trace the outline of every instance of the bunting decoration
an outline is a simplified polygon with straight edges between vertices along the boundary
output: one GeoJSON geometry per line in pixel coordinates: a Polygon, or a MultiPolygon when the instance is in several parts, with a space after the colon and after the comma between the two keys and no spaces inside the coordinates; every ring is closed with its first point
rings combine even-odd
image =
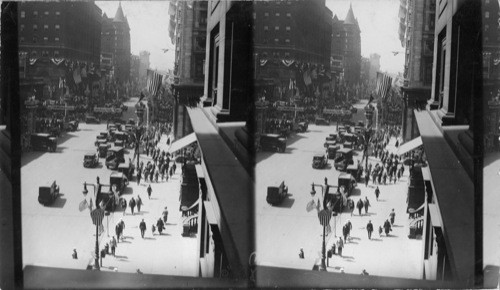
{"type": "Polygon", "coordinates": [[[269,61],[266,59],[260,59],[260,66],[262,66],[267,65],[265,64],[269,61]]]}
{"type": "Polygon", "coordinates": [[[287,67],[288,67],[294,63],[296,61],[294,60],[282,60],[282,63],[287,67]]]}
{"type": "Polygon", "coordinates": [[[53,61],[51,62],[58,66],[64,62],[64,58],[52,58],[49,60],[53,61]]]}
{"type": "Polygon", "coordinates": [[[37,62],[38,58],[30,58],[29,60],[29,64],[32,65],[33,65],[37,62]]]}

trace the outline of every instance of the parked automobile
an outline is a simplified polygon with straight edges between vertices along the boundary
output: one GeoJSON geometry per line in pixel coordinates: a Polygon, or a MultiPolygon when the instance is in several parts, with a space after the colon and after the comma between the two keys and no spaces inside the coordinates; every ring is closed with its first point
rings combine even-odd
{"type": "Polygon", "coordinates": [[[327,155],[328,159],[335,159],[337,151],[340,149],[340,145],[329,145],[327,148],[327,155]]]}
{"type": "Polygon", "coordinates": [[[342,148],[337,151],[337,154],[335,159],[334,160],[334,165],[335,169],[340,171],[344,171],[346,170],[348,165],[353,164],[354,164],[353,157],[353,150],[348,148],[342,148]]]}
{"type": "Polygon", "coordinates": [[[294,131],[299,132],[306,132],[308,128],[308,122],[300,122],[298,123],[294,123],[294,131]]]}
{"type": "Polygon", "coordinates": [[[98,159],[97,154],[93,152],[89,152],[90,153],[86,153],[84,156],[83,166],[86,168],[92,168],[96,167],[99,163],[98,159]]]}
{"type": "Polygon", "coordinates": [[[335,140],[327,140],[326,142],[325,140],[324,147],[327,148],[330,146],[334,146],[337,145],[337,141],[335,140]]]}
{"type": "Polygon", "coordinates": [[[325,155],[323,154],[317,154],[313,156],[312,167],[313,168],[318,169],[322,169],[326,166],[327,162],[327,159],[325,155]]]}
{"type": "Polygon", "coordinates": [[[351,174],[347,173],[341,173],[338,178],[338,186],[339,188],[343,187],[348,198],[352,193],[353,189],[357,186],[357,183],[355,179],[351,174]]]}
{"type": "Polygon", "coordinates": [[[134,165],[128,162],[124,163],[121,163],[118,167],[118,172],[119,172],[123,173],[130,181],[132,178],[133,173],[134,169],[134,165]]]}
{"type": "Polygon", "coordinates": [[[65,129],[66,131],[70,131],[73,132],[78,130],[79,122],[77,121],[71,121],[66,123],[65,124],[65,129]]]}
{"type": "Polygon", "coordinates": [[[110,148],[109,148],[107,152],[106,162],[105,163],[107,168],[110,169],[116,170],[118,168],[119,164],[125,162],[124,155],[124,148],[122,147],[118,147],[114,146],[110,148]]]}
{"type": "Polygon", "coordinates": [[[96,117],[91,115],[87,115],[86,117],[85,115],[85,120],[86,124],[100,124],[100,119],[99,119],[96,117]]]}
{"type": "Polygon", "coordinates": [[[129,182],[128,178],[123,173],[119,172],[112,172],[110,175],[109,184],[113,190],[113,186],[115,186],[119,196],[120,195],[121,195],[127,186],[128,186],[129,182]]]}
{"type": "Polygon", "coordinates": [[[262,149],[262,150],[269,151],[285,152],[286,148],[286,139],[277,134],[265,134],[260,136],[260,145],[262,149]]]}
{"type": "Polygon", "coordinates": [[[361,178],[361,175],[362,167],[358,165],[357,165],[352,164],[347,167],[346,172],[350,174],[355,178],[357,182],[359,182],[361,178]]]}
{"type": "Polygon", "coordinates": [[[97,147],[102,144],[106,144],[108,140],[107,139],[107,138],[100,135],[99,134],[96,138],[96,140],[94,144],[97,147]]]}
{"type": "Polygon", "coordinates": [[[105,158],[107,155],[108,148],[110,148],[110,144],[106,143],[102,143],[104,144],[100,144],[98,149],[99,153],[99,158],[105,158]]]}
{"type": "Polygon", "coordinates": [[[267,189],[267,195],[266,200],[269,204],[273,205],[277,205],[280,204],[287,195],[288,191],[288,187],[285,185],[284,181],[282,181],[279,186],[269,186],[267,189]]]}
{"type": "Polygon", "coordinates": [[[43,133],[35,133],[37,134],[32,134],[30,138],[31,143],[30,141],[31,146],[34,151],[48,151],[55,152],[57,148],[57,138],[50,135],[51,134],[43,133]]]}
{"type": "Polygon", "coordinates": [[[38,199],[39,203],[44,205],[45,206],[53,203],[57,198],[59,194],[59,186],[57,185],[55,179],[54,181],[47,184],[39,187],[39,194],[38,199]]]}
{"type": "Polygon", "coordinates": [[[97,204],[102,207],[105,211],[112,212],[114,212],[118,204],[118,200],[117,195],[115,195],[112,191],[110,186],[108,185],[104,185],[100,184],[98,189],[97,198],[97,204]]]}

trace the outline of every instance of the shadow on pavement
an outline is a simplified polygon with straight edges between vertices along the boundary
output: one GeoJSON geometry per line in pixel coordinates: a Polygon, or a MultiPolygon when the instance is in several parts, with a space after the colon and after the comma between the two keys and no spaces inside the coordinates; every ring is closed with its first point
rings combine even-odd
{"type": "Polygon", "coordinates": [[[169,225],[173,226],[177,225],[177,223],[173,224],[175,223],[165,223],[165,225],[169,225]]]}
{"type": "Polygon", "coordinates": [[[120,259],[128,259],[128,256],[125,256],[115,255],[115,258],[120,259]]]}
{"type": "Polygon", "coordinates": [[[377,241],[381,242],[382,240],[383,239],[376,238],[372,238],[371,241],[377,241]]]}
{"type": "Polygon", "coordinates": [[[135,213],[138,215],[143,215],[149,213],[149,211],[141,211],[139,212],[135,213]]]}
{"type": "Polygon", "coordinates": [[[150,237],[144,237],[144,239],[149,240],[156,240],[156,238],[150,237]]]}
{"type": "Polygon", "coordinates": [[[133,188],[131,187],[126,187],[122,194],[123,195],[128,194],[126,195],[130,194],[133,194],[134,192],[133,188]]]}
{"type": "Polygon", "coordinates": [[[362,215],[367,216],[377,215],[377,213],[376,213],[369,212],[362,215]]]}
{"type": "Polygon", "coordinates": [[[351,196],[360,196],[361,194],[361,190],[358,188],[354,188],[351,193],[351,196]]]}
{"type": "Polygon", "coordinates": [[[275,207],[282,208],[291,208],[293,205],[295,201],[295,199],[291,198],[285,198],[282,202],[281,204],[275,206],[275,207]]]}
{"type": "Polygon", "coordinates": [[[33,161],[43,155],[46,152],[34,151],[30,151],[32,152],[28,152],[21,154],[23,155],[21,159],[21,167],[26,165],[32,161],[33,161]]]}
{"type": "Polygon", "coordinates": [[[378,202],[386,202],[386,200],[384,199],[380,199],[379,197],[378,202]]]}

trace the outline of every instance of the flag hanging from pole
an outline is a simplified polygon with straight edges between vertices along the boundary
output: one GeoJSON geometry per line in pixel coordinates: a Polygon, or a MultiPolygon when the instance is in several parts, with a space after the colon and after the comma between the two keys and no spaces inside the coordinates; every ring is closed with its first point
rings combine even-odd
{"type": "Polygon", "coordinates": [[[79,207],[79,211],[81,212],[85,210],[87,207],[88,209],[88,204],[85,198],[81,203],[80,201],[79,207]]]}
{"type": "Polygon", "coordinates": [[[147,70],[147,88],[148,92],[150,92],[152,96],[155,96],[158,92],[161,86],[163,77],[162,75],[156,72],[151,70],[147,70]]]}
{"type": "Polygon", "coordinates": [[[377,81],[376,92],[378,96],[382,99],[386,98],[390,89],[392,85],[392,77],[389,76],[385,74],[378,72],[377,73],[377,81]]]}
{"type": "Polygon", "coordinates": [[[104,234],[104,227],[101,223],[101,225],[99,225],[98,229],[98,233],[99,237],[103,232],[104,234]]]}

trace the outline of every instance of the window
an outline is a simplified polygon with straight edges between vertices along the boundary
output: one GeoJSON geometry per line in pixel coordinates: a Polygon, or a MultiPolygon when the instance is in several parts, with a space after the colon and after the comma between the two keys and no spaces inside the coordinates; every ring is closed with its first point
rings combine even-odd
{"type": "Polygon", "coordinates": [[[33,11],[33,16],[36,16],[34,17],[38,16],[38,11],[33,11]]]}
{"type": "Polygon", "coordinates": [[[31,56],[32,58],[36,58],[37,56],[37,50],[36,52],[35,50],[31,52],[31,56]]]}
{"type": "Polygon", "coordinates": [[[49,11],[45,11],[44,14],[45,15],[49,15],[49,11]]]}
{"type": "Polygon", "coordinates": [[[275,43],[278,43],[280,41],[278,40],[280,39],[276,38],[274,39],[275,43]]]}
{"type": "Polygon", "coordinates": [[[55,27],[56,30],[59,30],[60,29],[60,25],[56,24],[55,27]]]}
{"type": "Polygon", "coordinates": [[[48,41],[48,37],[45,37],[43,38],[46,43],[48,41]]]}
{"type": "Polygon", "coordinates": [[[485,31],[487,31],[489,29],[489,25],[486,24],[485,27],[485,31]]]}
{"type": "Polygon", "coordinates": [[[57,16],[59,16],[60,15],[60,11],[56,11],[55,14],[57,16]]]}
{"type": "Polygon", "coordinates": [[[269,13],[267,12],[265,12],[264,15],[265,17],[269,17],[269,13]]]}
{"type": "Polygon", "coordinates": [[[20,13],[21,17],[21,18],[25,18],[25,11],[21,11],[21,15],[20,13]]]}
{"type": "Polygon", "coordinates": [[[485,18],[489,18],[489,13],[487,10],[485,13],[485,18]]]}
{"type": "Polygon", "coordinates": [[[33,30],[36,31],[37,31],[38,27],[35,23],[33,26],[33,30]]]}
{"type": "Polygon", "coordinates": [[[24,37],[20,37],[20,42],[24,42],[24,37]]]}
{"type": "Polygon", "coordinates": [[[275,26],[275,31],[279,31],[279,26],[275,26]]]}
{"type": "Polygon", "coordinates": [[[37,43],[37,36],[34,36],[33,39],[33,43],[37,43]]]}
{"type": "Polygon", "coordinates": [[[290,29],[290,26],[286,26],[286,31],[290,31],[291,27],[290,29]]]}
{"type": "Polygon", "coordinates": [[[44,29],[47,30],[48,30],[48,25],[46,24],[44,24],[44,29]]]}
{"type": "Polygon", "coordinates": [[[257,13],[253,12],[253,19],[256,19],[256,14],[257,13]]]}
{"type": "Polygon", "coordinates": [[[290,43],[290,39],[285,39],[285,41],[286,43],[290,43]]]}
{"type": "Polygon", "coordinates": [[[284,55],[286,57],[290,57],[290,56],[289,52],[285,52],[284,55]]]}
{"type": "Polygon", "coordinates": [[[291,13],[286,13],[286,17],[290,18],[291,17],[291,13]]]}
{"type": "Polygon", "coordinates": [[[49,55],[48,51],[42,51],[42,57],[48,57],[48,53],[49,55]]]}
{"type": "Polygon", "coordinates": [[[20,31],[23,32],[24,30],[24,24],[21,24],[20,27],[20,31]]]}
{"type": "Polygon", "coordinates": [[[485,3],[488,4],[491,2],[489,0],[485,0],[485,3]]]}
{"type": "Polygon", "coordinates": [[[268,31],[269,27],[268,29],[268,26],[264,26],[264,31],[268,31]]]}
{"type": "Polygon", "coordinates": [[[274,14],[276,15],[274,16],[279,17],[280,15],[280,13],[278,12],[274,14]]]}
{"type": "Polygon", "coordinates": [[[55,41],[58,42],[60,40],[59,37],[55,37],[55,41]]]}
{"type": "Polygon", "coordinates": [[[59,57],[59,52],[60,51],[56,50],[54,52],[54,57],[59,57]]]}

